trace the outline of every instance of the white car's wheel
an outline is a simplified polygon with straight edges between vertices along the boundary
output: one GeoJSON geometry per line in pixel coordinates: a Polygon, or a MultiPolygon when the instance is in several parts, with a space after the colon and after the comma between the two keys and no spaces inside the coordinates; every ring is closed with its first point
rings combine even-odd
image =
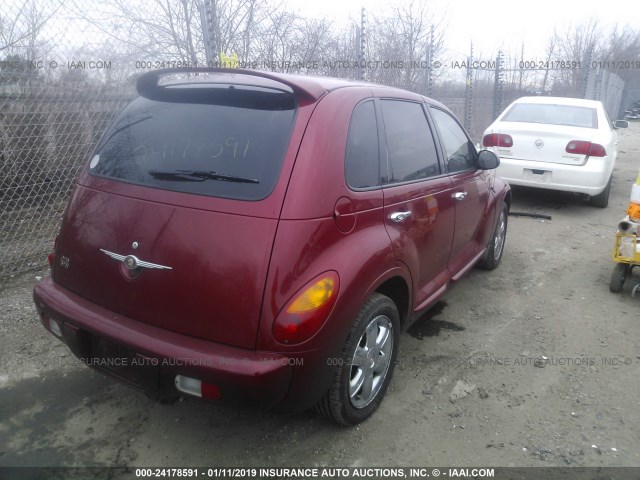
{"type": "Polygon", "coordinates": [[[599,194],[591,197],[590,200],[591,205],[600,208],[606,208],[608,205],[611,187],[611,177],[605,189],[599,194]]]}

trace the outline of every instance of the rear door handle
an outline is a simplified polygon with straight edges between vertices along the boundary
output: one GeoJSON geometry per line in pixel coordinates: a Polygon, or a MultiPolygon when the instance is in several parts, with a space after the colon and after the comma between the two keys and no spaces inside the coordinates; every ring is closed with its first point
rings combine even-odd
{"type": "Polygon", "coordinates": [[[411,211],[407,211],[403,212],[395,212],[391,214],[389,218],[395,223],[400,223],[407,219],[407,218],[411,216],[411,211]]]}
{"type": "Polygon", "coordinates": [[[453,198],[457,200],[462,200],[466,198],[467,194],[467,192],[456,192],[455,194],[454,192],[453,198]]]}

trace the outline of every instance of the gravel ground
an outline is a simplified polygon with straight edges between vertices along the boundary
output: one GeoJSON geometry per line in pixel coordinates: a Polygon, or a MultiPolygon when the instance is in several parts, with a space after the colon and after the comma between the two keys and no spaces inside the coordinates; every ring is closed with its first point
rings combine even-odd
{"type": "Polygon", "coordinates": [[[640,298],[631,298],[631,280],[620,295],[608,291],[615,226],[626,210],[630,189],[640,166],[640,123],[620,133],[620,153],[608,209],[590,208],[577,196],[515,188],[513,210],[553,215],[551,221],[511,216],[504,261],[495,272],[472,271],[408,332],[402,335],[398,364],[388,395],[375,416],[356,428],[338,428],[309,413],[292,416],[258,412],[189,399],[163,406],[83,366],[63,345],[39,325],[31,298],[32,287],[47,271],[15,276],[0,283],[0,466],[191,466],[195,465],[256,466],[421,466],[436,465],[497,466],[640,466],[640,298]]]}

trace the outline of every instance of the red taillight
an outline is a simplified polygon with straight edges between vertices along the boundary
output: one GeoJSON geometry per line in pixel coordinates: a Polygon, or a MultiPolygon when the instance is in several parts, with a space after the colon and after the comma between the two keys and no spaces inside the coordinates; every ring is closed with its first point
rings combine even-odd
{"type": "Polygon", "coordinates": [[[567,153],[582,155],[592,156],[597,157],[602,157],[606,156],[606,150],[602,145],[585,141],[576,140],[572,140],[567,144],[566,149],[567,153]]]}
{"type": "Polygon", "coordinates": [[[55,251],[57,246],[59,235],[56,235],[54,242],[53,250],[48,254],[47,259],[50,266],[52,268],[55,262],[55,251]]]}
{"type": "Polygon", "coordinates": [[[273,325],[273,334],[277,341],[286,344],[295,344],[300,343],[312,337],[324,323],[336,302],[339,285],[339,279],[336,272],[329,271],[315,278],[298,292],[279,313],[273,325]]]}
{"type": "Polygon", "coordinates": [[[220,388],[216,385],[203,382],[201,384],[201,392],[202,398],[213,400],[221,400],[221,395],[220,388]]]}
{"type": "Polygon", "coordinates": [[[486,147],[513,147],[513,140],[511,136],[507,134],[492,133],[484,136],[483,139],[483,145],[486,147]]]}

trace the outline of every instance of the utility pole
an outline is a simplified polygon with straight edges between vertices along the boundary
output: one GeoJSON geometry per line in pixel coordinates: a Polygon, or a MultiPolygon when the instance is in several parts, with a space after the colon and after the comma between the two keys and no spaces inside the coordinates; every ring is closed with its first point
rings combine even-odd
{"type": "Polygon", "coordinates": [[[214,4],[215,0],[200,0],[198,3],[198,8],[200,15],[205,51],[206,61],[208,66],[216,66],[218,54],[216,45],[215,44],[215,26],[217,22],[216,13],[217,6],[214,4]]]}

